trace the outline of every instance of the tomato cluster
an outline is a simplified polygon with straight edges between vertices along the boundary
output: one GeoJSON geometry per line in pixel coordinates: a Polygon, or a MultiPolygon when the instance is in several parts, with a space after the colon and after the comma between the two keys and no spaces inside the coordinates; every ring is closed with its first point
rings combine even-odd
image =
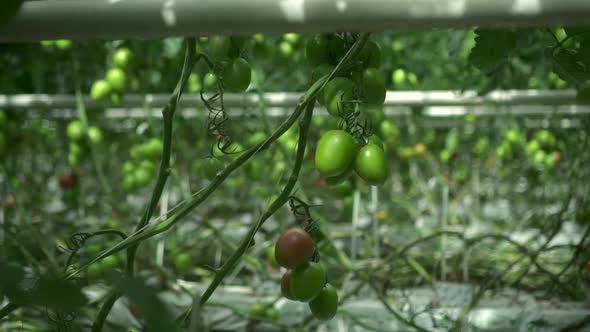
{"type": "Polygon", "coordinates": [[[121,101],[123,92],[127,84],[127,75],[126,70],[128,69],[131,62],[132,54],[130,50],[126,48],[119,48],[113,53],[111,61],[113,66],[107,70],[105,77],[95,81],[91,86],[90,95],[95,100],[103,100],[110,97],[111,101],[117,103],[121,101]]]}
{"type": "Polygon", "coordinates": [[[71,167],[77,167],[82,161],[88,157],[87,151],[88,151],[89,144],[96,145],[100,145],[103,140],[103,134],[100,128],[93,126],[86,126],[81,120],[74,120],[68,123],[66,131],[69,141],[69,145],[68,162],[71,167]]]}
{"type": "MultiPolygon", "coordinates": [[[[213,68],[213,71],[206,74],[203,79],[203,86],[206,90],[215,91],[220,81],[225,91],[237,93],[246,91],[250,84],[251,80],[251,66],[242,56],[245,44],[247,39],[245,37],[233,36],[213,36],[208,39],[208,55],[218,64],[213,68]]],[[[195,90],[195,82],[191,88],[195,90]]]]}
{"type": "Polygon", "coordinates": [[[561,155],[557,148],[557,138],[548,130],[544,129],[536,132],[532,138],[527,142],[526,148],[527,156],[534,166],[540,168],[553,168],[561,159],[561,155]]]}
{"type": "Polygon", "coordinates": [[[275,260],[280,266],[290,269],[282,276],[281,283],[281,290],[284,297],[288,299],[296,301],[307,302],[311,311],[316,318],[323,320],[329,320],[336,315],[338,306],[338,296],[335,288],[326,281],[326,274],[322,263],[312,261],[316,248],[315,243],[309,234],[301,228],[291,228],[282,234],[277,241],[275,247],[275,260]]]}
{"type": "Polygon", "coordinates": [[[144,143],[133,146],[130,151],[130,159],[122,164],[123,184],[123,189],[127,192],[132,192],[140,188],[145,186],[155,177],[157,168],[155,161],[161,156],[163,148],[162,142],[158,138],[153,138],[144,143]]]}
{"type": "MultiPolygon", "coordinates": [[[[382,184],[388,177],[388,169],[386,157],[382,141],[376,135],[371,139],[366,139],[367,144],[360,146],[357,141],[366,141],[354,137],[345,130],[331,130],[323,134],[317,145],[315,160],[317,169],[329,184],[337,184],[348,178],[353,170],[368,183],[372,185],[382,184]]],[[[379,44],[369,40],[361,51],[358,65],[348,72],[339,73],[328,82],[318,96],[318,102],[326,107],[331,116],[346,117],[353,113],[358,112],[360,105],[381,105],[385,102],[386,89],[385,80],[377,69],[381,61],[381,50],[379,44]]],[[[309,63],[317,66],[312,75],[312,79],[317,79],[330,73],[333,65],[342,59],[347,49],[347,40],[336,35],[318,35],[313,38],[309,39],[306,45],[306,55],[309,63]]]]}

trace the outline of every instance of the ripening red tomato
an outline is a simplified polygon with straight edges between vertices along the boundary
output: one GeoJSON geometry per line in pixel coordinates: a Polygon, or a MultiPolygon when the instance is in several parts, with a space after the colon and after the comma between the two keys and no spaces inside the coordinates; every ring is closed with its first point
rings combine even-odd
{"type": "Polygon", "coordinates": [[[68,172],[61,176],[60,181],[59,179],[59,184],[62,189],[68,189],[72,187],[76,184],[77,179],[76,175],[70,172],[68,172]]]}
{"type": "Polygon", "coordinates": [[[288,268],[295,268],[309,262],[313,256],[315,249],[315,245],[310,235],[301,228],[296,227],[288,230],[281,235],[277,241],[275,247],[275,259],[279,265],[288,268]]]}
{"type": "Polygon", "coordinates": [[[290,300],[296,300],[292,295],[290,289],[291,271],[286,271],[288,272],[285,272],[281,279],[281,289],[282,295],[286,298],[290,300]]]}

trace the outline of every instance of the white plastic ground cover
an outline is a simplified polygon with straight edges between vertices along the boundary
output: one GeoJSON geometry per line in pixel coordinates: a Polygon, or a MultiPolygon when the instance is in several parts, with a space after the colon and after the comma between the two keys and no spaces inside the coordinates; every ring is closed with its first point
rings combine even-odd
{"type": "MultiPolygon", "coordinates": [[[[590,309],[582,303],[543,302],[535,299],[532,295],[508,289],[483,298],[478,306],[465,318],[462,331],[484,331],[545,332],[556,331],[590,314],[590,309]]],[[[391,306],[406,316],[410,308],[415,312],[420,312],[429,306],[427,311],[416,316],[415,320],[417,324],[426,329],[437,332],[448,331],[471,299],[475,287],[469,285],[448,283],[436,284],[436,292],[431,288],[424,287],[401,290],[392,290],[388,292],[388,301],[391,306]]],[[[384,307],[378,299],[365,296],[363,291],[363,297],[350,299],[340,307],[338,317],[327,323],[321,323],[311,331],[326,332],[406,331],[412,331],[412,329],[395,319],[384,307]]],[[[250,288],[238,286],[220,287],[211,298],[205,309],[203,316],[212,329],[217,331],[246,331],[248,321],[236,314],[235,310],[247,315],[251,305],[255,303],[271,303],[277,294],[255,295],[250,288]]],[[[298,322],[310,312],[306,304],[281,299],[274,304],[280,312],[279,324],[290,325],[298,322]]],[[[191,305],[192,299],[188,293],[176,290],[161,292],[160,297],[175,314],[179,314],[191,305]]],[[[109,322],[123,326],[136,325],[126,319],[129,315],[110,313],[109,322]]],[[[200,294],[206,285],[183,281],[179,281],[178,285],[187,290],[200,294]]],[[[279,327],[264,323],[256,325],[256,331],[282,331],[279,327]]],[[[580,330],[590,332],[590,327],[580,330]]],[[[119,310],[127,310],[122,305],[119,310]]]]}

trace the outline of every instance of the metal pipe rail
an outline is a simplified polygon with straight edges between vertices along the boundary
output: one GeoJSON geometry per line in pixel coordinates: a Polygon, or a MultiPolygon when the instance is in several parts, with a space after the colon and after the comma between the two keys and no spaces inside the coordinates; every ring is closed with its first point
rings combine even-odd
{"type": "MultiPolygon", "coordinates": [[[[503,106],[526,105],[543,105],[548,106],[571,105],[577,104],[575,90],[507,90],[503,91],[494,91],[479,97],[475,91],[467,91],[462,93],[457,91],[388,91],[386,95],[385,106],[471,106],[482,105],[503,106]]],[[[76,101],[74,95],[19,94],[17,95],[0,95],[0,108],[30,109],[76,108],[76,101]]],[[[229,107],[252,107],[262,103],[268,107],[295,107],[299,101],[301,93],[293,92],[282,92],[278,93],[263,93],[262,98],[257,94],[224,94],[224,104],[229,107]]],[[[115,105],[107,101],[94,101],[88,96],[83,97],[88,108],[104,108],[161,107],[165,106],[169,99],[169,95],[165,94],[130,94],[125,96],[121,104],[115,105]]],[[[181,100],[181,106],[193,106],[202,104],[199,94],[184,94],[181,100]]]]}
{"type": "Polygon", "coordinates": [[[237,34],[303,32],[366,31],[381,31],[393,29],[420,29],[480,26],[502,27],[513,26],[545,26],[589,24],[590,10],[590,1],[586,0],[333,0],[258,0],[254,1],[234,0],[90,0],[84,1],[58,0],[46,1],[25,1],[16,16],[0,33],[0,42],[23,42],[50,39],[152,39],[173,36],[201,36],[215,34],[237,34]]]}

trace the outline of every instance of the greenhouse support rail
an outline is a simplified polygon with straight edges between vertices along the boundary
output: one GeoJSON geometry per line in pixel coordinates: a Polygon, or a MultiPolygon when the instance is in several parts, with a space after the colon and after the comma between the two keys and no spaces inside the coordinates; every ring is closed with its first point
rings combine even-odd
{"type": "MultiPolygon", "coordinates": [[[[494,91],[484,96],[478,96],[475,91],[467,91],[463,93],[455,91],[388,91],[386,95],[385,106],[467,106],[486,105],[503,106],[526,105],[548,105],[552,106],[576,104],[576,90],[505,90],[503,91],[494,91]]],[[[74,95],[20,94],[14,95],[0,95],[0,108],[26,109],[33,108],[44,109],[67,108],[75,108],[76,100],[74,95]]],[[[86,96],[85,103],[88,108],[115,107],[125,108],[134,107],[150,107],[161,108],[167,104],[169,96],[165,94],[126,94],[124,100],[119,104],[114,104],[108,101],[95,101],[86,96]]],[[[265,105],[269,107],[293,107],[299,103],[300,93],[294,92],[263,93],[262,96],[265,105]]],[[[224,97],[224,104],[229,107],[253,107],[260,104],[260,94],[234,94],[226,93],[224,97]]],[[[200,94],[185,94],[182,101],[183,105],[195,105],[201,103],[200,94]]]]}
{"type": "Polygon", "coordinates": [[[200,1],[188,0],[93,0],[84,1],[57,0],[53,1],[25,1],[16,17],[0,33],[0,42],[14,42],[37,41],[47,39],[145,39],[175,36],[202,36],[214,34],[237,34],[303,32],[367,31],[379,31],[391,29],[418,29],[481,26],[505,27],[510,26],[546,26],[587,24],[590,13],[590,1],[584,0],[360,0],[262,0],[253,1],[233,0],[200,1]]]}

